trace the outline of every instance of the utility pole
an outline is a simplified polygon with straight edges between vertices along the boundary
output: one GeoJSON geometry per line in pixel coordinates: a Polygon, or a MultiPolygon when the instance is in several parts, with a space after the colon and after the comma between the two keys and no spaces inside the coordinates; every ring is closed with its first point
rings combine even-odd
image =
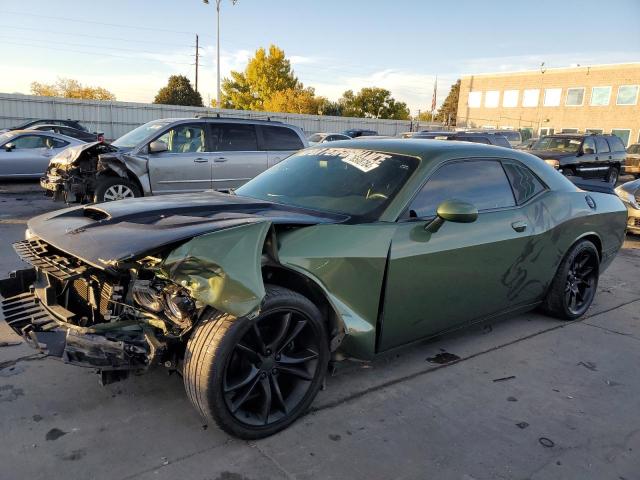
{"type": "Polygon", "coordinates": [[[195,59],[195,91],[198,92],[198,81],[199,61],[199,38],[198,34],[196,34],[195,59]]]}
{"type": "MultiPolygon", "coordinates": [[[[221,95],[220,70],[220,7],[222,0],[215,0],[216,4],[217,18],[217,77],[217,97],[216,106],[220,109],[221,95]]],[[[203,0],[203,3],[208,5],[210,0],[203,0]]],[[[236,4],[238,0],[232,0],[232,5],[236,4]]]]}

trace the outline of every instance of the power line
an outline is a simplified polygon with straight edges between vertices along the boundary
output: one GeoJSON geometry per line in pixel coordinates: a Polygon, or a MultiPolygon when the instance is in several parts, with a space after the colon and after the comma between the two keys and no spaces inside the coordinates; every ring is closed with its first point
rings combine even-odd
{"type": "MultiPolygon", "coordinates": [[[[34,31],[47,34],[71,36],[78,36],[98,39],[102,39],[120,41],[130,42],[133,40],[129,38],[101,36],[91,34],[73,33],[58,31],[46,30],[38,28],[24,27],[18,27],[4,24],[0,25],[2,29],[12,29],[34,31]]],[[[135,43],[144,43],[156,45],[163,45],[177,47],[191,47],[187,44],[180,44],[173,42],[160,42],[148,40],[142,40],[136,39],[135,43]]]]}
{"type": "Polygon", "coordinates": [[[116,27],[121,28],[127,28],[139,30],[144,30],[165,32],[189,35],[193,35],[193,32],[182,31],[135,25],[131,25],[92,21],[94,20],[76,19],[72,18],[38,14],[0,10],[1,13],[22,16],[26,16],[42,18],[53,20],[58,20],[74,22],[86,24],[91,24],[116,27]]]}

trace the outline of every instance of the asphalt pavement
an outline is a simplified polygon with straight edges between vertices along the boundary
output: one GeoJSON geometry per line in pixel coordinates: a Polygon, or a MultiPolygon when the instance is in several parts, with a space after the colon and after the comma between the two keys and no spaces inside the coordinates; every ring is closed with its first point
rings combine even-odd
{"type": "MultiPolygon", "coordinates": [[[[575,322],[560,322],[535,312],[494,323],[480,325],[418,345],[370,363],[344,362],[320,393],[308,414],[284,432],[257,442],[240,441],[203,422],[187,400],[180,377],[160,370],[101,388],[94,373],[34,353],[0,321],[0,479],[190,479],[243,480],[268,478],[303,479],[598,479],[627,480],[640,479],[640,295],[640,237],[630,237],[610,268],[603,274],[594,304],[585,317],[575,322]]],[[[22,238],[28,217],[60,206],[43,197],[35,184],[0,184],[0,275],[22,266],[9,244],[22,238]]]]}

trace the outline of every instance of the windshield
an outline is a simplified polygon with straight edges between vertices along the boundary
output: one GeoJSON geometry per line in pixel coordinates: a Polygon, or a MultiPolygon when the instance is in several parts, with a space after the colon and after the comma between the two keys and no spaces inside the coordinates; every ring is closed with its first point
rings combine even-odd
{"type": "Polygon", "coordinates": [[[139,145],[150,136],[157,132],[170,123],[169,121],[153,121],[145,124],[120,137],[111,144],[119,148],[133,148],[139,145]]]}
{"type": "Polygon", "coordinates": [[[313,142],[319,142],[323,140],[324,136],[324,134],[317,133],[312,135],[308,138],[308,141],[313,142]]]}
{"type": "Polygon", "coordinates": [[[416,158],[353,148],[310,148],[291,156],[266,171],[235,191],[239,195],[294,206],[316,210],[346,214],[354,217],[373,218],[378,216],[399,191],[418,165],[416,158]]]}
{"type": "Polygon", "coordinates": [[[519,141],[521,140],[521,136],[520,132],[516,131],[500,131],[495,133],[502,136],[506,138],[510,141],[519,141]]]}
{"type": "Polygon", "coordinates": [[[15,136],[12,132],[6,132],[1,134],[0,135],[0,146],[15,136]]]}
{"type": "Polygon", "coordinates": [[[550,151],[564,152],[571,153],[577,153],[583,140],[578,138],[562,137],[551,137],[544,137],[537,141],[533,147],[533,150],[550,151]]]}

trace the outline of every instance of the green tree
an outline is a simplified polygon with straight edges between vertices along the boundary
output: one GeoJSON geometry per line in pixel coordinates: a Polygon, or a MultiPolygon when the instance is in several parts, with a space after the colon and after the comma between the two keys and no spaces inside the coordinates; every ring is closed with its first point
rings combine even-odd
{"type": "MultiPolygon", "coordinates": [[[[231,71],[231,78],[225,78],[222,83],[222,96],[221,103],[223,108],[258,110],[265,110],[265,102],[269,101],[277,92],[303,90],[303,86],[295,76],[290,63],[283,50],[274,45],[270,45],[268,53],[264,48],[259,48],[255,53],[254,57],[250,59],[244,72],[231,71]]],[[[280,94],[279,104],[282,104],[282,94],[280,94]]],[[[287,96],[297,95],[290,92],[287,96]]]]}
{"type": "Polygon", "coordinates": [[[343,116],[404,120],[410,118],[410,113],[406,103],[395,100],[391,95],[391,92],[386,89],[375,87],[361,89],[356,95],[352,90],[345,91],[339,102],[343,116]]]}
{"type": "Polygon", "coordinates": [[[65,78],[59,78],[54,84],[48,84],[36,82],[32,82],[30,87],[32,95],[45,96],[51,96],[69,98],[97,100],[110,100],[112,101],[116,99],[115,95],[104,88],[98,87],[84,86],[76,80],[65,78]]]}
{"type": "Polygon", "coordinates": [[[449,93],[435,116],[436,121],[446,123],[449,125],[455,126],[458,107],[459,96],[461,80],[459,79],[452,85],[449,93]]]}
{"type": "Polygon", "coordinates": [[[159,90],[153,102],[159,104],[190,106],[203,106],[201,95],[195,91],[187,77],[183,75],[173,75],[169,77],[167,85],[159,90]]]}

